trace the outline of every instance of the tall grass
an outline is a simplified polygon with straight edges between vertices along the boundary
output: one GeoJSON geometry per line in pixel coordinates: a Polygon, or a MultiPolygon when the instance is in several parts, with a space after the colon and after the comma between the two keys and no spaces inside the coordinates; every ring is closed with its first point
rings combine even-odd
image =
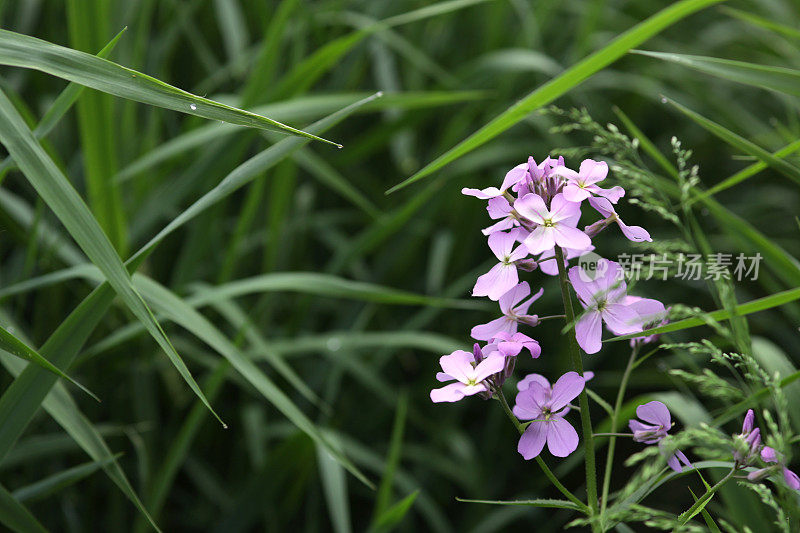
{"type": "MultiPolygon", "coordinates": [[[[463,347],[469,326],[490,317],[495,307],[468,298],[474,277],[487,269],[482,218],[460,188],[494,185],[510,166],[561,147],[644,169],[635,185],[682,221],[677,226],[654,211],[625,215],[658,239],[708,251],[764,256],[758,282],[728,284],[671,280],[654,286],[661,301],[712,311],[662,328],[667,346],[639,364],[619,414],[626,420],[643,400],[662,399],[688,428],[705,422],[733,434],[743,412],[757,401],[769,407],[770,390],[750,386],[741,397],[709,398],[691,382],[713,355],[682,343],[708,338],[722,351],[746,354],[778,379],[790,402],[799,398],[800,226],[798,81],[800,77],[800,10],[792,0],[641,2],[512,0],[382,1],[305,1],[121,2],[70,0],[63,5],[24,1],[0,3],[0,142],[6,148],[0,168],[0,396],[0,524],[18,531],[329,530],[503,531],[514,526],[558,531],[571,519],[570,509],[469,504],[455,500],[525,500],[560,497],[536,468],[522,461],[504,415],[474,401],[443,410],[428,400],[437,356],[463,347]],[[562,127],[581,113],[542,111],[554,101],[563,109],[584,108],[599,122],[562,127]],[[681,161],[700,166],[689,182],[681,161]],[[693,154],[673,154],[672,137],[693,154]],[[636,144],[617,144],[622,133],[636,144]]],[[[748,490],[730,483],[704,508],[717,520],[764,532],[774,511],[748,490]]],[[[601,353],[583,362],[594,373],[593,392],[613,399],[625,367],[626,343],[609,342],[601,353]]],[[[570,360],[558,326],[536,329],[545,353],[524,371],[566,371],[570,360]]],[[[680,513],[705,489],[699,479],[668,479],[659,490],[668,508],[680,513]]],[[[571,488],[584,483],[580,458],[572,457],[552,469],[571,488]]],[[[614,471],[639,475],[624,459],[637,448],[618,442],[614,471]]],[[[610,417],[592,405],[595,428],[610,427],[610,417]]],[[[559,305],[555,284],[545,289],[542,306],[559,305]]],[[[800,430],[800,419],[791,411],[788,435],[800,430]]],[[[607,439],[598,438],[598,458],[604,458],[607,439]]],[[[622,490],[620,474],[609,490],[622,490]]]]}

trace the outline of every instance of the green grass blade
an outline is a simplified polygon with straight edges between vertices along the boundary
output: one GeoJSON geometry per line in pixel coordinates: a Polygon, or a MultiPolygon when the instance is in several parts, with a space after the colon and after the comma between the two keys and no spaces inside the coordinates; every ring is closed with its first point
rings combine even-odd
{"type": "Polygon", "coordinates": [[[29,485],[16,489],[12,494],[20,502],[45,498],[88,477],[118,459],[123,454],[118,454],[102,461],[93,461],[84,463],[67,469],[47,477],[29,485]]]}
{"type": "Polygon", "coordinates": [[[85,387],[67,375],[36,351],[20,340],[4,328],[0,326],[0,348],[11,354],[31,362],[58,376],[67,380],[94,399],[99,402],[99,398],[85,387]]]}
{"type": "MultiPolygon", "coordinates": [[[[113,105],[114,101],[110,95],[95,91],[85,91],[77,101],[76,109],[88,203],[98,223],[121,256],[126,256],[128,249],[128,237],[120,187],[113,179],[118,169],[117,143],[118,131],[115,122],[113,105]]],[[[79,0],[67,0],[67,23],[71,45],[78,50],[94,51],[105,41],[110,20],[109,14],[111,2],[107,0],[100,0],[90,3],[79,0]]]]}
{"type": "Polygon", "coordinates": [[[667,102],[708,131],[738,150],[747,154],[754,156],[778,172],[787,177],[800,184],[800,168],[784,160],[779,158],[748,140],[712,121],[678,103],[668,98],[667,102]]]}
{"type": "Polygon", "coordinates": [[[380,482],[375,500],[375,504],[373,512],[373,527],[376,528],[391,507],[392,493],[392,488],[394,484],[394,477],[400,463],[406,419],[408,410],[408,393],[402,393],[398,398],[397,406],[390,443],[383,475],[380,482]]]}
{"type": "Polygon", "coordinates": [[[633,48],[694,12],[719,2],[721,0],[682,0],[666,8],[622,34],[605,47],[589,56],[525,97],[463,141],[424,167],[409,178],[388,190],[387,195],[426,177],[497,136],[522,120],[531,112],[551,102],[619,58],[633,48]]]}
{"type": "Polygon", "coordinates": [[[688,67],[704,73],[732,81],[794,96],[800,96],[800,71],[793,69],[744,62],[719,58],[638,50],[633,50],[632,53],[654,58],[688,67]]]}
{"type": "Polygon", "coordinates": [[[800,30],[793,27],[777,23],[767,19],[738,9],[727,7],[722,7],[721,10],[731,16],[754,25],[783,35],[795,39],[800,39],[800,30]]]}
{"type": "MultiPolygon", "coordinates": [[[[767,168],[767,164],[760,161],[750,165],[696,196],[692,199],[690,203],[701,201],[705,198],[713,195],[730,188],[753,176],[767,168]]],[[[772,156],[776,158],[784,158],[800,149],[800,140],[797,140],[773,153],[772,156]]]]}
{"type": "MultiPolygon", "coordinates": [[[[257,177],[265,170],[271,167],[306,144],[309,140],[299,137],[291,137],[283,140],[258,154],[239,166],[230,173],[215,187],[190,206],[174,219],[133,256],[136,258],[145,257],[168,235],[207,209],[257,177]]],[[[321,132],[335,125],[362,106],[382,96],[380,92],[358,101],[320,120],[309,126],[308,130],[314,132],[321,132]]]]}
{"type": "Polygon", "coordinates": [[[733,312],[721,309],[707,313],[700,317],[694,317],[681,320],[659,327],[647,329],[641,332],[619,336],[608,339],[604,342],[620,341],[647,335],[669,333],[707,324],[706,318],[716,321],[727,320],[735,316],[743,316],[783,305],[790,302],[800,299],[800,288],[794,288],[744,303],[735,307],[733,312]]]}
{"type": "Polygon", "coordinates": [[[337,460],[331,456],[324,447],[317,445],[316,450],[317,462],[326,503],[328,508],[334,533],[351,533],[352,529],[348,499],[347,481],[345,470],[337,460]]]}
{"type": "Polygon", "coordinates": [[[135,316],[142,322],[167,355],[180,374],[197,396],[204,400],[209,410],[219,419],[185,365],[147,306],[133,287],[129,274],[119,257],[81,198],[63,174],[44,151],[4,93],[0,92],[0,139],[36,191],[48,205],[94,264],[103,272],[110,284],[135,316]]]}
{"type": "Polygon", "coordinates": [[[465,503],[471,503],[495,505],[508,506],[526,506],[563,509],[580,510],[576,504],[567,500],[549,499],[517,500],[504,501],[496,500],[480,500],[456,498],[457,501],[465,503]]]}
{"type": "Polygon", "coordinates": [[[155,78],[93,55],[67,48],[32,37],[5,30],[0,30],[0,64],[38,70],[103,92],[127,99],[188,114],[238,125],[274,131],[313,139],[340,146],[334,142],[291,127],[269,118],[195,95],[167,84],[155,78]]]}
{"type": "Polygon", "coordinates": [[[416,490],[389,508],[381,514],[372,530],[375,532],[384,532],[389,531],[400,523],[414,504],[419,494],[419,490],[416,490]]]}
{"type": "Polygon", "coordinates": [[[324,435],[317,427],[263,372],[232,343],[207,319],[166,288],[152,280],[137,274],[134,278],[137,286],[144,296],[153,304],[155,308],[205,342],[229,361],[235,370],[255,388],[261,395],[318,444],[322,446],[353,475],[368,486],[372,487],[372,483],[324,435]]]}
{"type": "MultiPolygon", "coordinates": [[[[34,130],[34,134],[38,140],[44,138],[69,110],[84,90],[84,86],[76,83],[69,83],[53,102],[43,116],[34,130]]],[[[108,57],[127,28],[123,28],[96,56],[103,58],[108,57]]],[[[0,182],[4,173],[13,166],[13,159],[9,156],[4,159],[0,164],[0,182]]]]}
{"type": "Polygon", "coordinates": [[[238,280],[214,287],[210,287],[197,296],[196,302],[206,304],[221,299],[235,298],[248,294],[277,291],[292,292],[394,305],[417,305],[465,309],[488,309],[484,302],[480,302],[427,296],[368,283],[354,281],[331,275],[312,272],[283,272],[262,275],[238,280]]]}
{"type": "Polygon", "coordinates": [[[11,530],[22,533],[42,533],[47,531],[31,513],[4,487],[0,486],[0,521],[11,530]]]}

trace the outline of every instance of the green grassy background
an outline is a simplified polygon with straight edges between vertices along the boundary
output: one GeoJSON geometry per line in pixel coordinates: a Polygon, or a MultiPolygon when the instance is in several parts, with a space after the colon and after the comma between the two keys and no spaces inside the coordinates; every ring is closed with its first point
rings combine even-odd
{"type": "MultiPolygon", "coordinates": [[[[654,1],[457,0],[435,4],[412,0],[152,1],[69,0],[61,2],[0,2],[0,56],[0,139],[11,155],[0,166],[0,326],[100,397],[100,404],[64,380],[50,392],[55,376],[2,348],[0,384],[0,516],[7,527],[61,531],[143,531],[149,528],[143,507],[164,531],[359,531],[395,527],[402,531],[502,531],[515,526],[558,531],[570,517],[565,511],[458,503],[454,497],[500,500],[557,496],[536,467],[517,456],[515,431],[495,406],[475,398],[453,405],[432,405],[429,398],[439,355],[468,345],[468,330],[497,312],[492,303],[468,300],[474,278],[489,266],[490,253],[479,230],[489,224],[482,203],[458,194],[462,187],[497,185],[507,169],[527,158],[590,145],[592,135],[549,131],[560,118],[532,111],[553,102],[563,108],[584,107],[601,123],[612,122],[631,135],[614,110],[620,111],[671,160],[670,137],[678,136],[701,169],[698,190],[724,185],[689,209],[713,251],[766,255],[758,282],[735,284],[735,301],[743,302],[800,286],[800,161],[792,154],[768,155],[799,139],[800,8],[791,0],[682,3],[688,9],[611,45],[617,36],[673,3],[654,1]],[[127,28],[104,53],[110,61],[161,80],[148,85],[140,75],[18,38],[20,33],[94,55],[127,28]],[[391,195],[386,193],[477,131],[471,150],[391,195]],[[309,131],[345,147],[279,133],[265,120],[176,91],[164,84],[309,131]],[[629,48],[731,59],[751,66],[698,62],[689,65],[629,52],[629,48]],[[710,126],[661,100],[664,95],[717,124],[710,126]],[[758,160],[767,168],[725,181],[758,160]],[[195,392],[199,391],[228,428],[224,429],[195,392]]],[[[636,370],[627,399],[669,398],[681,425],[710,421],[726,408],[666,372],[671,368],[695,370],[706,363],[680,351],[663,351],[636,370]]],[[[791,376],[800,359],[796,302],[732,323],[765,367],[791,376]]],[[[704,282],[641,282],[641,294],[708,310],[728,307],[732,300],[704,282]]],[[[627,355],[626,343],[615,343],[586,360],[595,393],[612,402],[627,355]]],[[[554,375],[570,368],[559,324],[546,322],[533,332],[543,347],[539,361],[519,360],[520,371],[554,375]]],[[[707,507],[717,517],[756,524],[771,511],[735,486],[707,507]]],[[[645,226],[656,241],[680,238],[678,228],[628,204],[624,220],[645,226]]],[[[659,501],[676,513],[692,504],[685,482],[663,486],[659,501]]],[[[534,309],[556,315],[561,304],[554,279],[530,275],[546,292],[534,309]]],[[[579,454],[552,467],[569,488],[582,486],[579,454]]],[[[614,490],[634,472],[621,462],[639,446],[619,442],[614,490]]],[[[670,168],[642,149],[643,164],[670,183],[670,168]]],[[[632,251],[627,242],[604,236],[603,253],[632,251]]],[[[674,333],[672,339],[716,338],[713,330],[674,333]]],[[[736,432],[738,418],[721,427],[736,432]]]]}

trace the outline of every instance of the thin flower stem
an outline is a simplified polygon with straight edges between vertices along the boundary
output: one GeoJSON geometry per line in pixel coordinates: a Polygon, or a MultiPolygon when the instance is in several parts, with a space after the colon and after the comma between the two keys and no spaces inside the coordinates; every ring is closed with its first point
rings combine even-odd
{"type": "MultiPolygon", "coordinates": [[[[598,513],[597,486],[593,432],[590,416],[588,397],[585,388],[580,395],[579,400],[582,430],[584,441],[584,452],[586,476],[586,489],[588,502],[593,516],[598,513]]],[[[572,325],[575,321],[575,316],[569,283],[564,262],[564,255],[562,249],[556,245],[555,253],[559,276],[561,293],[564,306],[566,325],[572,325]]],[[[569,340],[569,351],[574,369],[582,376],[583,372],[583,367],[580,350],[576,338],[573,334],[568,336],[569,340]]],[[[597,525],[594,521],[592,525],[593,530],[597,529],[597,525]]]]}
{"type": "Polygon", "coordinates": [[[637,344],[632,350],[623,375],[621,380],[616,399],[610,425],[612,435],[609,441],[608,445],[603,482],[600,513],[602,517],[607,507],[613,461],[615,452],[616,436],[617,424],[628,381],[632,371],[639,349],[637,344]]]}
{"type": "MultiPolygon", "coordinates": [[[[545,475],[556,488],[567,498],[578,506],[581,511],[588,514],[590,508],[567,489],[556,477],[549,468],[541,457],[537,455],[536,459],[540,467],[545,475]]],[[[513,413],[502,391],[499,387],[493,388],[494,397],[498,399],[503,409],[518,431],[521,436],[525,430],[525,425],[520,422],[513,413]]]]}
{"type": "Polygon", "coordinates": [[[678,520],[681,525],[686,524],[698,512],[698,510],[708,502],[717,490],[719,490],[727,481],[731,479],[736,471],[734,467],[728,474],[717,483],[711,487],[686,511],[679,516],[678,520]]]}
{"type": "Polygon", "coordinates": [[[594,433],[593,436],[596,437],[633,437],[633,433],[621,433],[613,432],[611,433],[594,433]]]}
{"type": "Polygon", "coordinates": [[[561,314],[563,315],[552,315],[541,317],[537,317],[540,322],[545,320],[552,319],[561,319],[565,318],[565,315],[561,314]]]}

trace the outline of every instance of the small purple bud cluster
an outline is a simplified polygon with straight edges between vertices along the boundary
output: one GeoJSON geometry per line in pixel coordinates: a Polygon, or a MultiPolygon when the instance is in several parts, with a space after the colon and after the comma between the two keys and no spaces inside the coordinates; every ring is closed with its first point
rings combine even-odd
{"type": "MultiPolygon", "coordinates": [[[[472,292],[472,296],[486,296],[498,302],[502,316],[472,328],[470,336],[486,345],[476,344],[472,353],[460,350],[440,358],[442,370],[437,376],[438,381],[453,382],[430,393],[433,402],[454,402],[475,394],[490,399],[512,374],[517,356],[526,349],[534,359],[540,356],[541,350],[537,341],[518,331],[520,325],[535,327],[541,322],[539,316],[530,312],[531,305],[543,294],[543,288],[533,294],[527,281],[520,281],[520,272],[539,270],[548,275],[558,275],[556,246],[563,252],[566,269],[570,260],[593,250],[592,239],[609,226],[617,224],[625,237],[633,242],[652,241],[647,231],[637,226],[629,226],[622,221],[614,207],[626,193],[619,185],[605,190],[598,185],[608,174],[608,164],[588,159],[584,160],[577,171],[567,168],[563,158],[547,158],[538,165],[531,156],[527,162],[516,166],[506,174],[500,188],[462,189],[463,194],[487,200],[487,211],[494,224],[482,230],[498,263],[478,278],[472,292]],[[578,229],[584,199],[603,218],[582,230],[578,229]]],[[[592,354],[600,351],[603,323],[616,335],[635,333],[666,319],[666,309],[660,302],[628,295],[620,264],[601,258],[596,275],[591,275],[578,265],[570,268],[568,278],[585,311],[574,326],[577,342],[586,353],[592,354]]],[[[583,391],[588,376],[569,371],[552,384],[539,374],[527,375],[520,383],[513,413],[521,420],[530,421],[519,443],[519,451],[526,460],[538,456],[545,444],[553,455],[565,458],[578,447],[578,436],[574,429],[563,417],[569,410],[569,403],[583,391]]],[[[652,342],[653,336],[635,339],[636,343],[652,342]]]]}
{"type": "Polygon", "coordinates": [[[746,414],[742,428],[742,432],[734,437],[736,445],[733,453],[736,469],[742,469],[753,466],[758,463],[759,458],[770,466],[759,468],[748,473],[747,479],[751,481],[760,481],[780,471],[787,485],[794,490],[800,490],[800,477],[787,467],[781,455],[774,449],[761,443],[760,429],[754,426],[754,413],[751,408],[746,414]]]}

